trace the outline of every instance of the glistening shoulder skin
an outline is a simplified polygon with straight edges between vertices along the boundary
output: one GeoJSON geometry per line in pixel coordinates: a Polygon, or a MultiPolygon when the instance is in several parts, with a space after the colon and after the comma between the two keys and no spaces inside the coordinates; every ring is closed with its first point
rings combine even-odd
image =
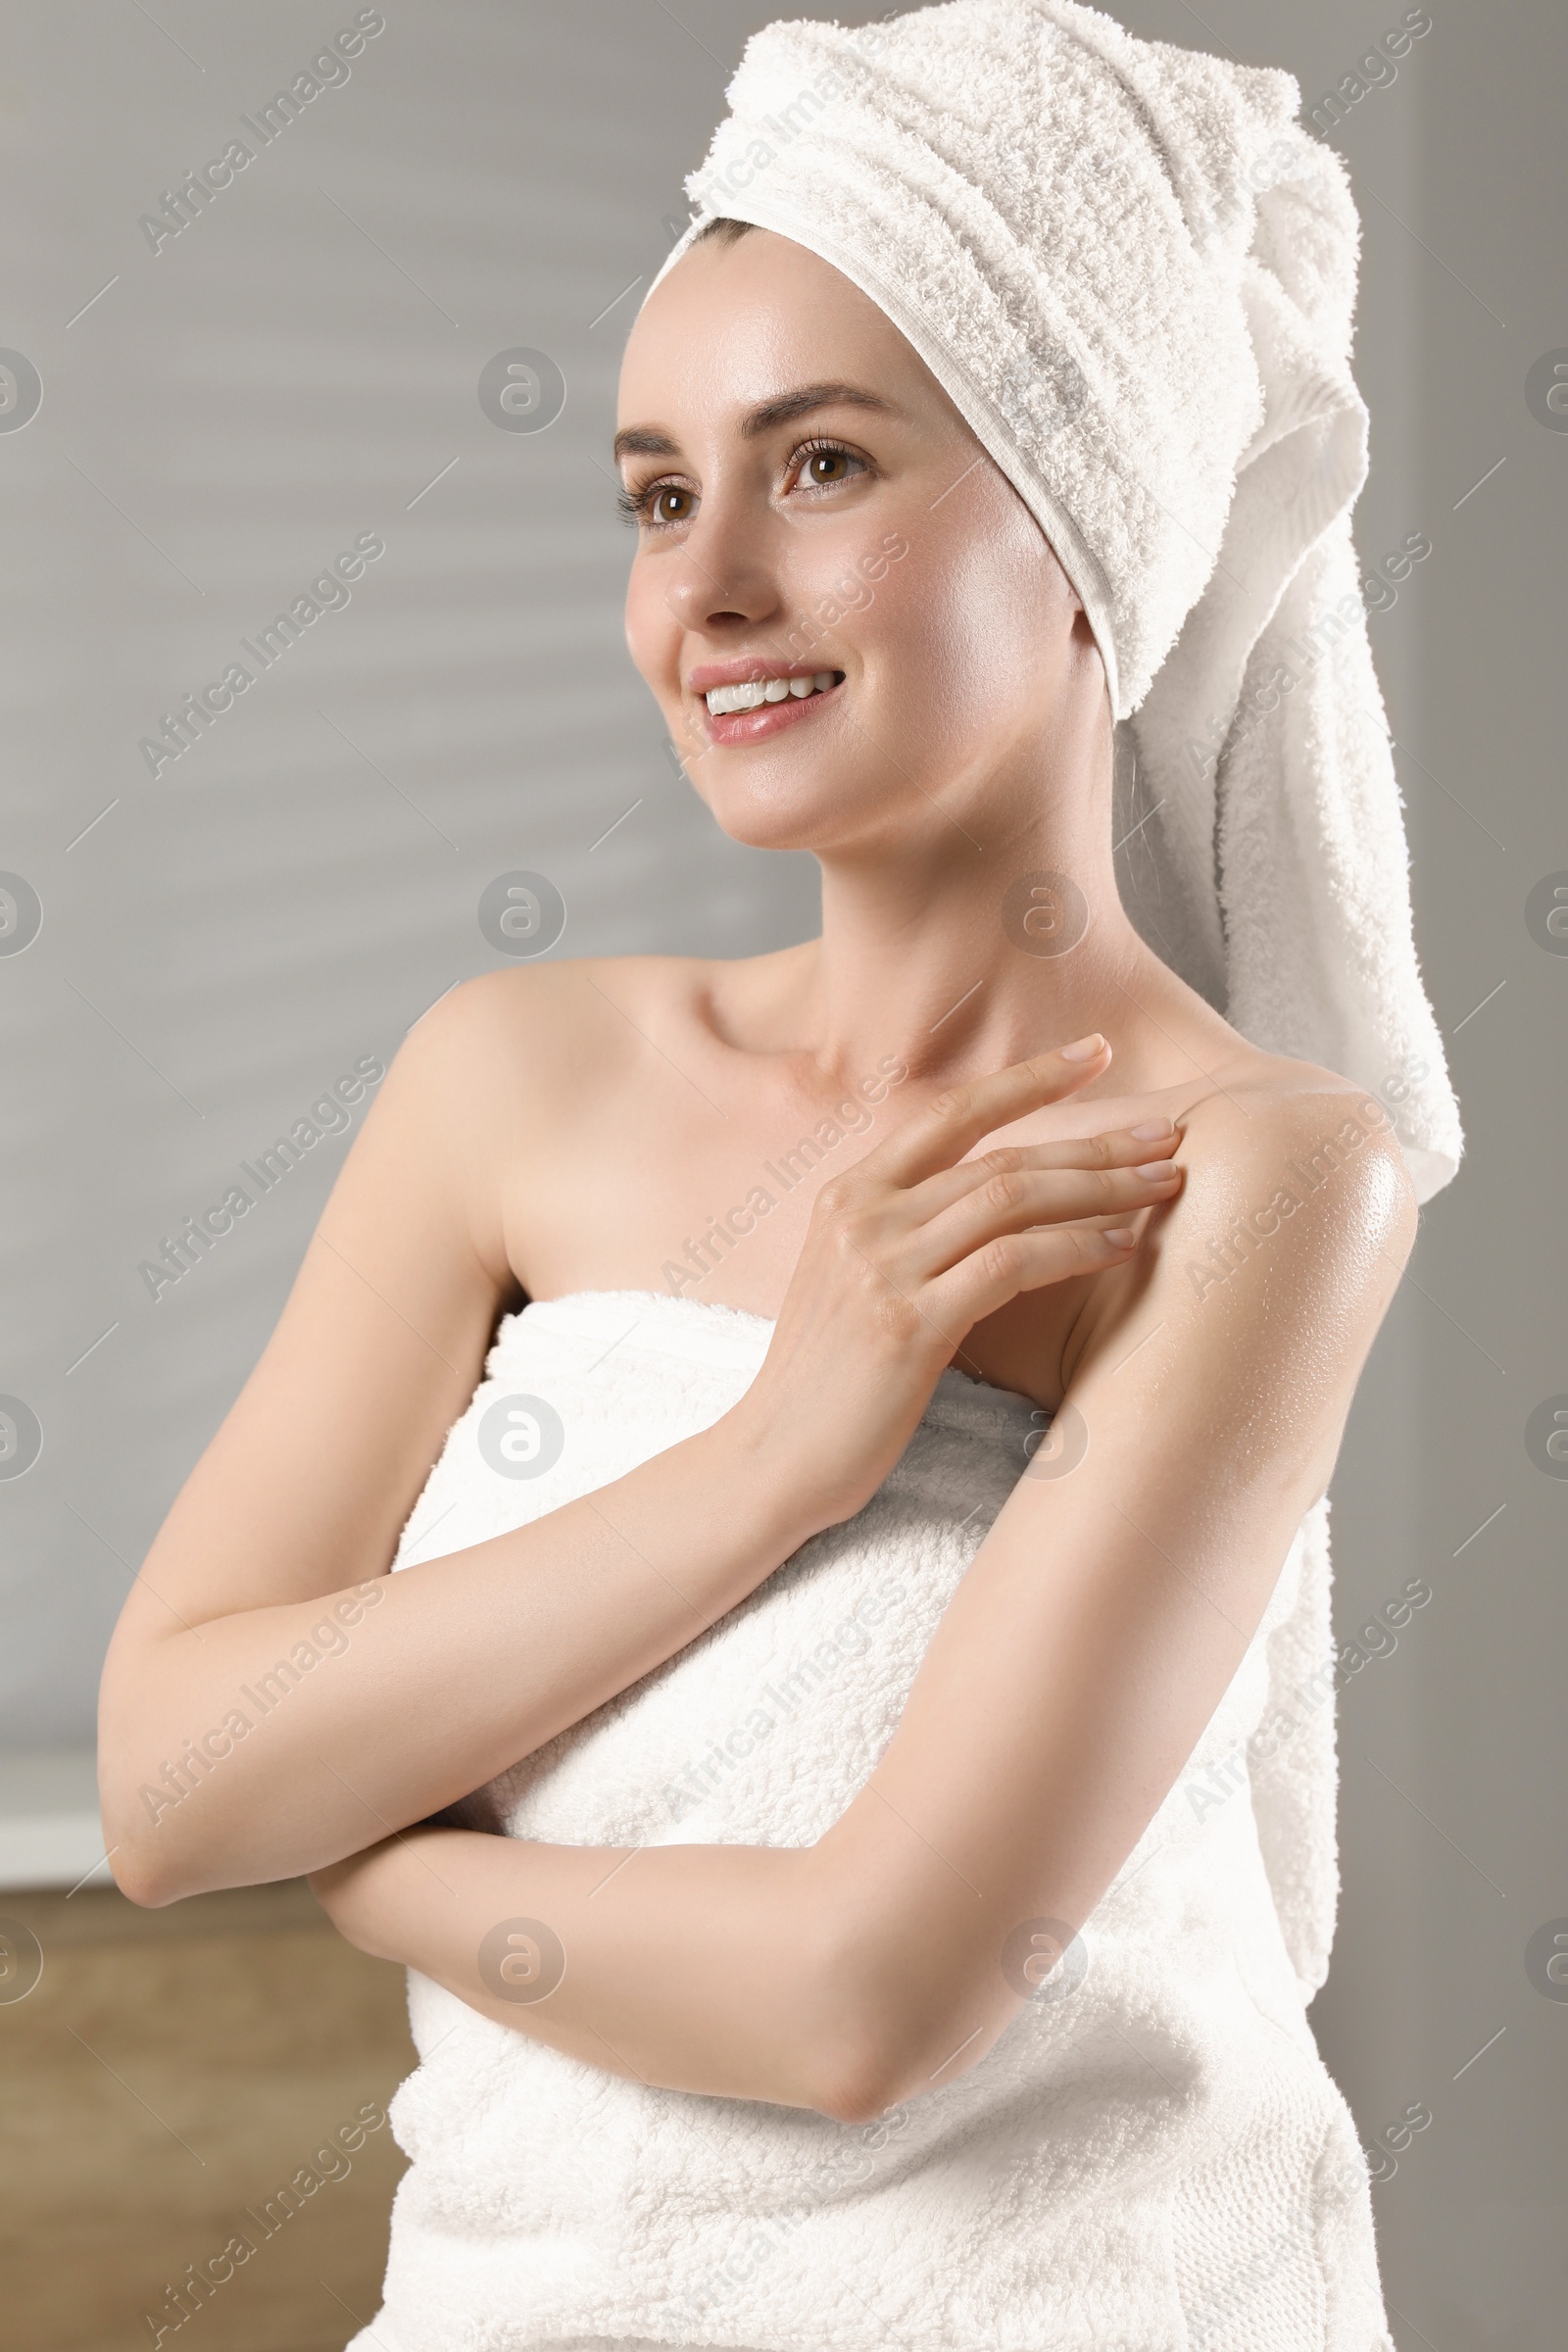
{"type": "Polygon", "coordinates": [[[128,1599],[103,1682],[105,1827],[122,1886],[142,1902],[307,1871],[345,1934],[488,2006],[476,1953],[498,1919],[544,1917],[571,1953],[564,1984],[501,2021],[649,2082],[863,2116],[975,2062],[1017,2007],[997,1953],[1020,1920],[1086,1918],[1171,1786],[1256,1626],[1300,1516],[1326,1484],[1355,1378],[1414,1228],[1401,1160],[1342,1078],[1250,1048],[1142,943],[1118,904],[1111,853],[1111,733],[1102,663],[1079,603],[1033,518],[889,320],[832,270],[781,237],[697,246],[651,298],[629,342],[622,388],[623,479],[638,519],[626,635],[701,798],[736,839],[813,853],[823,873],[820,938],[732,964],[659,956],[543,964],[466,983],[410,1034],[357,1136],[269,1348],[176,1502],[128,1599]],[[979,1547],[870,1787],[811,1850],[672,1847],[642,1853],[604,1886],[605,1856],[417,1826],[649,1673],[756,1590],[808,1536],[857,1512],[898,1459],[947,1363],[1085,1418],[1094,1443],[1070,1479],[1022,1483],[979,1547]],[[380,1579],[447,1429],[471,1397],[498,1312],[575,1290],[668,1289],[662,1266],[886,1056],[907,1072],[892,1100],[702,1275],[698,1293],[776,1320],[758,1381],[718,1424],[544,1520],[392,1577],[352,1637],[173,1810],[149,1823],[136,1791],[352,1587],[380,1579]],[[1064,953],[1042,956],[1004,919],[1010,883],[1068,877],[1084,919],[1064,953]],[[704,672],[778,677],[807,662],[833,689],[714,713],[704,672]],[[1266,1237],[1255,1215],[1354,1113],[1364,1136],[1266,1237]],[[968,1911],[939,1885],[932,1851],[961,1854],[968,1911]],[[908,553],[872,580],[855,562],[894,534],[908,553]],[[790,635],[808,614],[826,635],[798,656],[790,635]],[[868,591],[820,613],[846,577],[868,591]]]}

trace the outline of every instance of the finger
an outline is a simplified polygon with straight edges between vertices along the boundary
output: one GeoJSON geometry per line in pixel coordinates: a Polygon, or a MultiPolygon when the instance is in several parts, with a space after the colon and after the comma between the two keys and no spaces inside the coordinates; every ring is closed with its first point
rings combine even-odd
{"type": "Polygon", "coordinates": [[[1102,1274],[1131,1261],[1138,1240],[1130,1225],[1101,1227],[1080,1225],[1008,1235],[990,1241],[925,1288],[921,1302],[933,1321],[945,1329],[968,1329],[1020,1295],[1071,1279],[1102,1274]]]}
{"type": "Polygon", "coordinates": [[[1062,1099],[1104,1070],[1110,1058],[1110,1048],[1099,1033],[1053,1052],[946,1090],[900,1127],[858,1164],[865,1172],[905,1187],[953,1162],[986,1136],[1048,1102],[1062,1099]]]}
{"type": "Polygon", "coordinates": [[[907,1194],[908,1204],[917,1217],[934,1217],[950,1203],[980,1188],[992,1175],[1036,1170],[1097,1170],[1151,1163],[1170,1157],[1183,1142],[1182,1132],[1168,1119],[1142,1121],[1136,1127],[1040,1145],[999,1147],[928,1177],[907,1194]]]}
{"type": "Polygon", "coordinates": [[[931,1280],[993,1240],[1037,1228],[1094,1223],[1108,1226],[1176,1198],[1184,1177],[1179,1162],[1163,1161],[1131,1168],[1093,1171],[1028,1170],[999,1173],[907,1235],[900,1254],[921,1280],[931,1280]]]}

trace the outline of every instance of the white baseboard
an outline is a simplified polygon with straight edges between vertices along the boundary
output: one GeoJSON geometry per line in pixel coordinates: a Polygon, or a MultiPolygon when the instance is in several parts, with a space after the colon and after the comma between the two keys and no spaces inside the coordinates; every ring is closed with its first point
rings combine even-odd
{"type": "Polygon", "coordinates": [[[0,1889],[112,1885],[98,1811],[95,1757],[91,1750],[0,1754],[0,1889]]]}

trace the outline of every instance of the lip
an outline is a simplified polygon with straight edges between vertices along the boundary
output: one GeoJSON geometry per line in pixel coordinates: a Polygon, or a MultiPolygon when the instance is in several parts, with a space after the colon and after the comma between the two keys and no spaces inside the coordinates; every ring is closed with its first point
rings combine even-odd
{"type": "Polygon", "coordinates": [[[697,701],[701,720],[711,743],[723,745],[750,744],[800,723],[820,707],[834,702],[845,681],[841,673],[837,685],[806,697],[763,704],[753,710],[715,715],[709,710],[703,698],[711,688],[780,678],[812,677],[838,665],[825,662],[788,663],[753,657],[698,665],[687,678],[687,687],[697,701]]]}

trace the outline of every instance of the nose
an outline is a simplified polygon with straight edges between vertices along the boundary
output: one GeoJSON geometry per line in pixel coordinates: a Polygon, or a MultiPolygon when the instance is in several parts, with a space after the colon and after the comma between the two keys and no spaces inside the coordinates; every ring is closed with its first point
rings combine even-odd
{"type": "Polygon", "coordinates": [[[664,590],[666,606],[683,628],[722,636],[777,619],[782,608],[778,576],[770,556],[767,518],[720,509],[717,499],[709,494],[685,539],[664,590]]]}

